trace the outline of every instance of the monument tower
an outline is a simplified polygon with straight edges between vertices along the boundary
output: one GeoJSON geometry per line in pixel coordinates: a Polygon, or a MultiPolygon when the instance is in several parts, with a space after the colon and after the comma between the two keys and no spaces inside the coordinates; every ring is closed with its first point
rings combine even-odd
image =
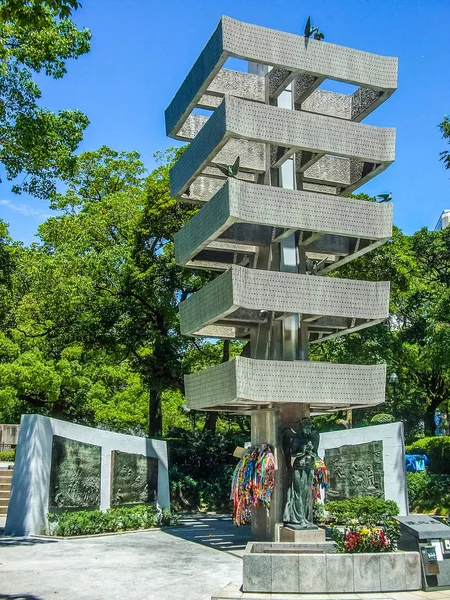
{"type": "Polygon", "coordinates": [[[395,129],[365,125],[360,122],[395,91],[397,84],[397,59],[369,53],[248,24],[224,16],[165,112],[167,135],[191,143],[171,170],[171,193],[174,198],[204,206],[175,236],[176,261],[181,265],[223,273],[179,305],[181,330],[184,335],[247,340],[242,356],[185,377],[188,408],[251,414],[252,443],[271,443],[275,451],[277,478],[269,517],[263,509],[254,511],[252,525],[255,538],[279,540],[286,486],[286,474],[280,446],[281,431],[288,426],[297,427],[303,417],[338,410],[372,406],[385,401],[385,365],[350,365],[308,361],[308,346],[382,322],[389,314],[389,282],[356,281],[338,278],[339,267],[388,241],[392,232],[392,206],[350,198],[349,194],[389,166],[394,161],[395,129]],[[349,94],[327,91],[322,85],[327,79],[351,84],[349,94]],[[223,68],[229,58],[247,60],[250,73],[223,68]],[[336,269],[336,277],[325,276],[336,269]]]}

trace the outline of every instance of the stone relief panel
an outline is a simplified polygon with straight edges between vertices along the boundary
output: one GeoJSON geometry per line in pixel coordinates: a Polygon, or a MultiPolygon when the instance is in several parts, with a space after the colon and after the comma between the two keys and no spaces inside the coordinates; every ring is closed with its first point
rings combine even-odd
{"type": "Polygon", "coordinates": [[[138,454],[134,454],[117,451],[112,451],[111,506],[150,503],[155,502],[157,498],[158,470],[158,459],[138,454]]]}
{"type": "Polygon", "coordinates": [[[354,445],[345,445],[340,447],[325,450],[325,463],[328,469],[329,483],[326,493],[326,500],[342,500],[362,496],[371,496],[384,499],[383,441],[379,440],[372,442],[354,445]]]}
{"type": "Polygon", "coordinates": [[[99,508],[100,504],[101,466],[101,447],[73,440],[53,435],[49,499],[49,509],[59,508],[64,509],[79,508],[99,508]]]}

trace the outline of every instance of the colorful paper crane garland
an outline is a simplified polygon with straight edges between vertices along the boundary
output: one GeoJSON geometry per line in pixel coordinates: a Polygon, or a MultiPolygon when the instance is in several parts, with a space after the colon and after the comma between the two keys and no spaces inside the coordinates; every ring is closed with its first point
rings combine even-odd
{"type": "MultiPolygon", "coordinates": [[[[267,443],[260,446],[255,446],[248,449],[237,465],[234,472],[231,491],[231,498],[234,504],[233,521],[237,526],[243,525],[251,520],[251,507],[263,505],[269,513],[275,478],[275,462],[273,453],[267,443]]],[[[313,490],[313,500],[319,500],[321,496],[320,489],[327,487],[328,483],[327,469],[323,460],[316,456],[314,463],[313,490]]]]}
{"type": "Polygon", "coordinates": [[[234,473],[231,492],[231,498],[234,502],[233,521],[237,526],[244,524],[249,521],[251,517],[250,512],[252,506],[264,505],[269,512],[272,494],[274,486],[275,465],[274,456],[270,447],[266,444],[249,448],[237,465],[234,473]]]}
{"type": "Polygon", "coordinates": [[[314,470],[313,479],[313,500],[315,501],[321,499],[321,494],[320,489],[328,487],[328,474],[327,469],[323,460],[318,456],[316,456],[313,466],[314,470]]]}

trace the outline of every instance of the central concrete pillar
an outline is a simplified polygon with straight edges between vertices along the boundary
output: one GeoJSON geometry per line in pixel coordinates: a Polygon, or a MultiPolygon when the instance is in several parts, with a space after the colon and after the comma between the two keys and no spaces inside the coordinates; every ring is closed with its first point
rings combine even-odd
{"type": "MultiPolygon", "coordinates": [[[[254,539],[265,541],[279,541],[279,530],[283,523],[283,511],[288,487],[290,483],[282,447],[282,433],[285,428],[291,427],[297,432],[301,420],[310,415],[309,406],[305,404],[289,403],[283,405],[277,404],[273,409],[253,411],[251,418],[251,436],[252,446],[267,443],[273,448],[275,457],[275,486],[269,516],[264,506],[252,508],[252,535],[254,539]]],[[[285,360],[308,360],[308,336],[307,325],[302,327],[300,315],[292,315],[280,321],[271,321],[269,314],[268,323],[259,327],[258,334],[254,334],[251,344],[253,358],[268,358],[285,360]]],[[[277,244],[273,244],[269,251],[269,255],[260,255],[256,267],[295,273],[306,273],[306,264],[304,252],[299,246],[296,234],[294,232],[277,244]]],[[[295,158],[293,157],[281,165],[275,178],[281,188],[296,189],[295,158]]],[[[293,109],[292,94],[290,87],[278,97],[278,106],[293,109]]]]}
{"type": "Polygon", "coordinates": [[[283,523],[283,511],[289,480],[281,443],[281,434],[286,427],[292,427],[297,429],[301,419],[309,415],[309,406],[304,404],[291,403],[272,409],[254,411],[251,417],[251,440],[253,445],[259,445],[266,442],[273,448],[275,457],[275,485],[269,515],[263,505],[252,509],[252,538],[262,541],[279,541],[279,528],[283,523]]]}

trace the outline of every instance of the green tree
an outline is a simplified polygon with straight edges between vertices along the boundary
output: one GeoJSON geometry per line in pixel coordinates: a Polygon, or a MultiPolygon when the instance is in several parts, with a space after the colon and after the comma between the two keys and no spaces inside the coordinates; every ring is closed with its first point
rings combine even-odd
{"type": "MultiPolygon", "coordinates": [[[[437,408],[446,406],[450,396],[450,229],[434,232],[423,229],[410,237],[404,235],[395,227],[392,240],[378,249],[350,263],[338,272],[339,276],[365,280],[391,280],[390,317],[385,323],[320,345],[314,351],[318,358],[340,362],[350,362],[367,364],[385,362],[388,366],[388,377],[395,371],[399,380],[396,386],[388,385],[387,405],[382,410],[404,421],[409,433],[416,432],[420,422],[424,422],[426,434],[433,435],[435,430],[434,416],[437,408]]],[[[365,421],[374,415],[373,411],[355,411],[355,418],[365,421]]]]}
{"type": "MultiPolygon", "coordinates": [[[[450,143],[450,117],[446,114],[443,121],[438,125],[442,133],[442,137],[450,143]]],[[[446,170],[450,168],[450,151],[442,151],[440,156],[444,163],[446,170]]]]}
{"type": "Polygon", "coordinates": [[[175,263],[173,252],[173,235],[196,209],[181,204],[170,197],[168,185],[168,171],[173,152],[160,157],[163,163],[148,177],[137,153],[118,153],[104,147],[97,152],[84,153],[77,159],[73,177],[67,179],[67,193],[53,197],[53,205],[63,211],[62,215],[51,218],[40,227],[41,246],[26,250],[20,273],[16,277],[16,286],[19,299],[15,313],[17,331],[28,338],[39,336],[46,340],[53,355],[60,356],[63,349],[75,343],[81,343],[88,350],[102,349],[120,361],[126,361],[139,376],[149,398],[149,433],[154,436],[162,433],[161,401],[164,390],[184,390],[182,357],[191,342],[180,335],[178,324],[178,303],[200,285],[204,275],[180,268],[175,263]]]}
{"type": "Polygon", "coordinates": [[[12,274],[14,270],[15,258],[14,246],[8,232],[8,228],[6,223],[0,219],[0,327],[2,326],[10,308],[11,298],[12,278],[12,274]]]}
{"type": "Polygon", "coordinates": [[[14,182],[12,188],[15,193],[27,192],[41,198],[48,198],[54,193],[56,178],[69,176],[73,171],[75,164],[74,152],[82,138],[83,132],[89,122],[86,116],[79,110],[62,110],[55,113],[39,105],[41,91],[33,76],[42,72],[55,79],[63,77],[66,72],[66,62],[88,52],[91,33],[86,29],[79,30],[69,18],[72,11],[81,5],[75,0],[0,0],[0,161],[4,167],[7,179],[14,182]],[[23,177],[22,181],[16,180],[19,176],[23,177]]]}

